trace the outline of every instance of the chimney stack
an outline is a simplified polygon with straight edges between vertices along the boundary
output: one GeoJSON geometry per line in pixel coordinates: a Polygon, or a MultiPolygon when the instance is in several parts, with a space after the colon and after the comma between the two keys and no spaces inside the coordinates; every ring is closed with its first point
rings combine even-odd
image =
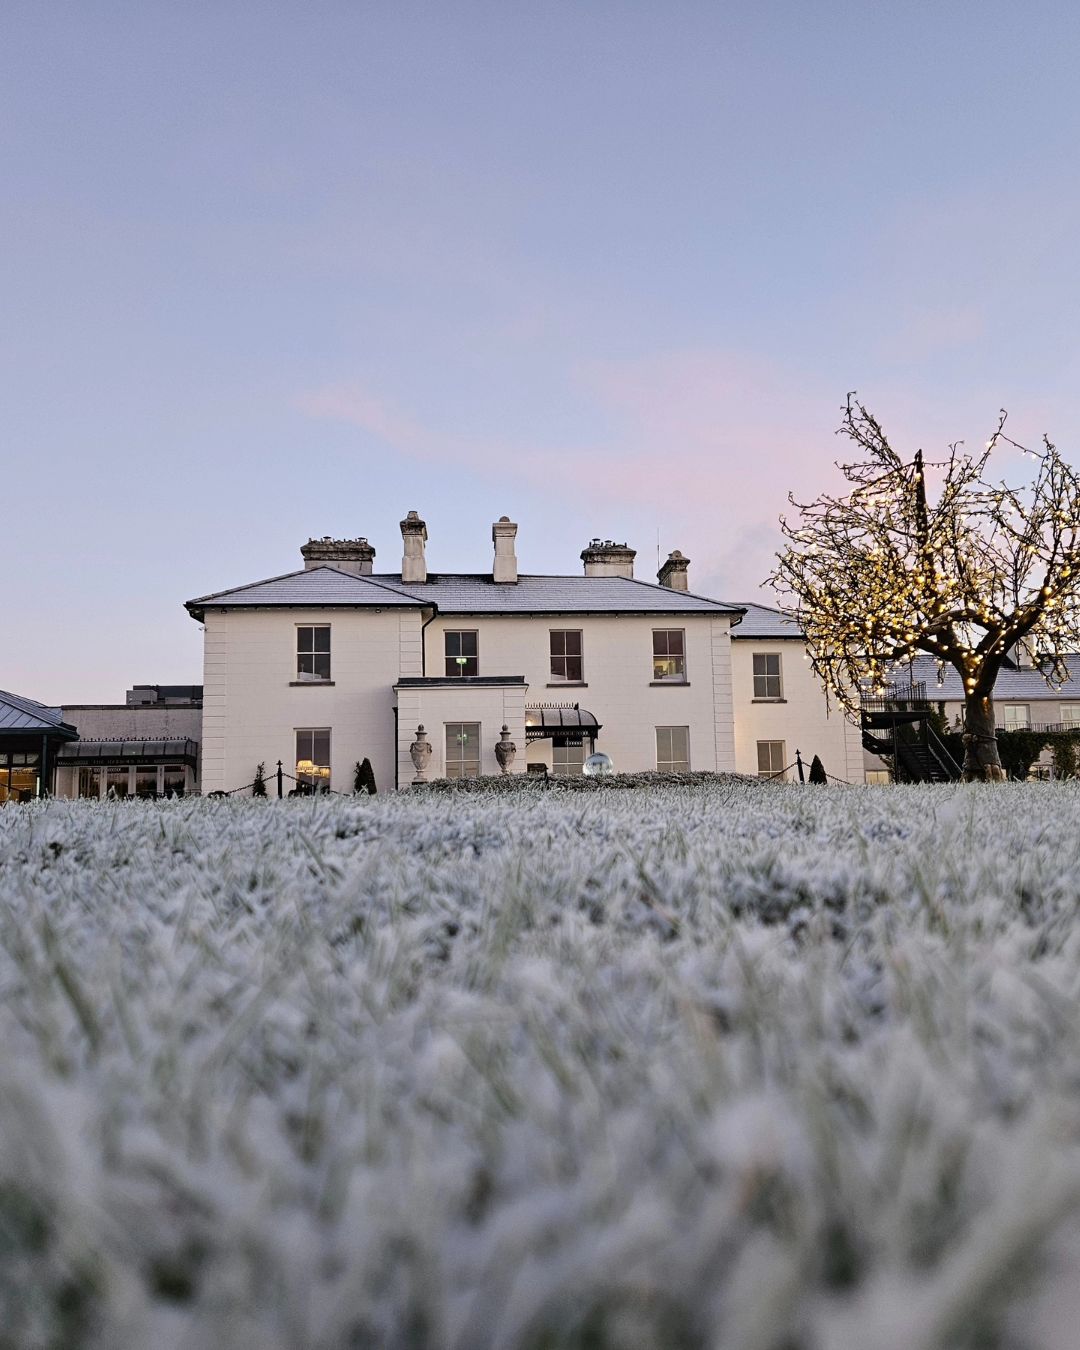
{"type": "Polygon", "coordinates": [[[425,523],[415,510],[411,510],[400,524],[403,539],[402,582],[408,584],[426,583],[427,579],[427,570],[425,552],[425,543],[428,537],[425,523]]]}
{"type": "Polygon", "coordinates": [[[673,550],[661,567],[657,575],[659,584],[663,587],[684,592],[688,590],[688,574],[689,560],[678,550],[673,550]]]}
{"type": "Polygon", "coordinates": [[[515,543],[518,526],[505,515],[492,525],[492,537],[495,549],[493,568],[493,579],[494,583],[516,584],[518,580],[518,567],[515,549],[515,543]]]}
{"type": "Polygon", "coordinates": [[[580,555],[584,564],[584,573],[586,577],[619,577],[633,579],[633,568],[636,551],[628,547],[626,543],[616,543],[610,540],[593,539],[580,555]]]}
{"type": "Polygon", "coordinates": [[[364,537],[351,540],[337,540],[325,535],[322,539],[311,539],[300,549],[306,570],[326,565],[356,575],[372,575],[375,550],[364,537]]]}

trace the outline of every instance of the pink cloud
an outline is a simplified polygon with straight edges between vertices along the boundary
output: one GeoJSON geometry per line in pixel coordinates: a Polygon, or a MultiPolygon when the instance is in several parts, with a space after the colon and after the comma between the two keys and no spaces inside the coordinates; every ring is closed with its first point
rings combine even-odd
{"type": "Polygon", "coordinates": [[[612,531],[662,521],[664,548],[679,547],[693,556],[695,582],[730,596],[752,595],[770,568],[779,539],[777,516],[785,508],[787,491],[817,492],[838,451],[832,433],[839,418],[838,399],[809,392],[795,378],[771,365],[715,350],[692,350],[627,361],[595,361],[576,370],[573,381],[609,425],[602,442],[549,446],[501,439],[485,441],[430,428],[360,383],[327,386],[303,396],[299,406],[311,416],[349,423],[409,456],[517,479],[534,493],[563,472],[604,507],[612,531]]]}

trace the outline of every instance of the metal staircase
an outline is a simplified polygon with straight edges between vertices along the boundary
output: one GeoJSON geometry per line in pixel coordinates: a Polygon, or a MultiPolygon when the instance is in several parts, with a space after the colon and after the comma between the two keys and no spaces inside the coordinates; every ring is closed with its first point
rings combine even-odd
{"type": "Polygon", "coordinates": [[[956,781],[962,776],[962,770],[932,725],[930,718],[931,710],[923,682],[904,686],[893,685],[882,695],[864,698],[861,707],[862,744],[865,750],[891,761],[895,781],[912,783],[956,781]]]}

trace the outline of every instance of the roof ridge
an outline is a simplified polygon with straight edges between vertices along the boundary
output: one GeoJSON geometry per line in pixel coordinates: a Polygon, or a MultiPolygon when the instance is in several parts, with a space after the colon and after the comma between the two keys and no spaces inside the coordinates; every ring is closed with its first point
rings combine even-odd
{"type": "Polygon", "coordinates": [[[262,586],[324,571],[356,581],[368,583],[377,588],[406,596],[411,599],[415,597],[366,575],[356,574],[328,564],[320,564],[312,568],[305,567],[274,576],[256,580],[197,597],[185,602],[185,609],[262,586]]]}
{"type": "MultiPolygon", "coordinates": [[[[345,575],[356,576],[356,579],[362,580],[387,591],[413,599],[418,598],[405,588],[405,582],[395,586],[387,582],[379,580],[370,574],[360,574],[342,573],[345,575]]],[[[328,566],[328,570],[339,571],[342,570],[328,566]]],[[[388,575],[396,575],[392,573],[388,575]]]]}
{"type": "Polygon", "coordinates": [[[300,568],[271,577],[261,579],[248,583],[244,583],[201,596],[193,598],[185,603],[185,607],[202,603],[257,586],[288,579],[299,575],[306,570],[316,570],[300,568]]]}
{"type": "Polygon", "coordinates": [[[9,706],[22,712],[34,715],[41,713],[57,714],[56,721],[61,720],[62,707],[44,704],[39,701],[22,695],[18,695],[10,691],[0,690],[0,701],[6,702],[9,706]]]}
{"type": "Polygon", "coordinates": [[[30,719],[35,719],[41,724],[59,731],[74,733],[74,728],[63,721],[63,708],[59,706],[50,706],[33,699],[8,691],[0,690],[0,702],[15,713],[30,719]]]}
{"type": "Polygon", "coordinates": [[[737,602],[747,608],[754,608],[764,610],[767,612],[776,614],[781,617],[790,619],[792,622],[796,622],[788,613],[778,607],[761,604],[756,601],[737,602]]]}
{"type": "Polygon", "coordinates": [[[709,603],[714,604],[728,612],[737,612],[744,609],[742,605],[717,600],[713,597],[709,597],[697,592],[692,592],[688,590],[677,590],[671,587],[664,587],[656,583],[648,582],[643,579],[634,577],[617,577],[610,579],[629,581],[637,585],[642,586],[654,591],[665,591],[673,594],[686,596],[709,603]]]}

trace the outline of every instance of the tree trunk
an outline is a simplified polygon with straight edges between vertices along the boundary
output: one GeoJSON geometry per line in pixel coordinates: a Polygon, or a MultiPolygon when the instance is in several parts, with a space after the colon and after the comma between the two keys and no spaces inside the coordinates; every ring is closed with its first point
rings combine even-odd
{"type": "Polygon", "coordinates": [[[964,781],[1003,781],[1005,777],[1000,761],[995,733],[995,718],[992,700],[988,694],[974,691],[966,696],[963,739],[965,748],[964,781]]]}

